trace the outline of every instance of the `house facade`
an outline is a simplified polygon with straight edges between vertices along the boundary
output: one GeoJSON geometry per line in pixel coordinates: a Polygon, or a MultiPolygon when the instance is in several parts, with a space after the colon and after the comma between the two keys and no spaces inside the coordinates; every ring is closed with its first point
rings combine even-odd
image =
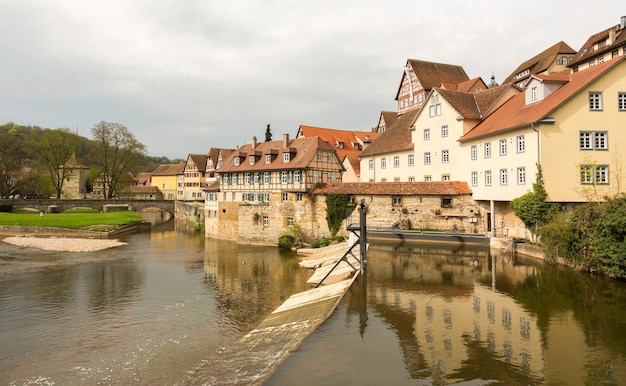
{"type": "Polygon", "coordinates": [[[151,181],[151,185],[159,188],[159,189],[163,195],[163,199],[168,200],[177,200],[178,180],[178,176],[183,175],[185,164],[161,164],[152,172],[151,181]]]}
{"type": "Polygon", "coordinates": [[[509,202],[531,190],[536,179],[537,165],[541,165],[543,178],[549,201],[571,205],[602,200],[607,196],[622,194],[622,182],[626,176],[621,165],[621,150],[626,144],[620,124],[626,111],[626,62],[622,56],[571,75],[532,76],[524,92],[513,97],[458,140],[466,155],[465,180],[469,181],[476,200],[482,201],[485,209],[494,214],[491,220],[495,231],[504,235],[527,237],[528,233],[521,222],[511,211],[509,202]],[[491,152],[484,151],[487,146],[491,152]]]}
{"type": "Polygon", "coordinates": [[[207,154],[189,154],[185,163],[182,178],[182,195],[177,199],[184,201],[204,201],[204,194],[203,190],[206,183],[206,176],[207,154]]]}
{"type": "Polygon", "coordinates": [[[510,75],[506,77],[503,83],[511,83],[522,89],[524,88],[531,75],[550,75],[560,73],[569,73],[570,71],[567,66],[571,64],[578,52],[564,42],[560,41],[552,46],[531,58],[520,64],[510,75]]]}
{"type": "Polygon", "coordinates": [[[281,141],[259,142],[254,137],[251,143],[240,147],[224,160],[218,174],[219,185],[215,184],[205,190],[205,230],[207,236],[244,242],[275,244],[280,236],[298,226],[305,232],[316,237],[327,234],[328,230],[320,229],[319,219],[326,214],[315,213],[310,192],[318,183],[341,182],[343,169],[335,148],[318,137],[306,137],[291,139],[286,133],[281,141]]]}

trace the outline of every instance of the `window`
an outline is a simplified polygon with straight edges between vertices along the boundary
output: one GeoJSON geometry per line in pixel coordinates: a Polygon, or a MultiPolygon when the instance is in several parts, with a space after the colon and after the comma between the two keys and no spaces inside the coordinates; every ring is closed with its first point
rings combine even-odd
{"type": "Polygon", "coordinates": [[[263,216],[263,224],[264,226],[268,226],[269,224],[269,217],[267,216],[263,216]]]}
{"type": "Polygon", "coordinates": [[[609,182],[609,166],[607,165],[597,165],[595,168],[595,175],[596,183],[599,184],[608,184],[609,182]]]}
{"type": "Polygon", "coordinates": [[[478,184],[478,172],[476,171],[472,171],[471,174],[471,182],[472,186],[477,186],[478,184]]]}
{"type": "Polygon", "coordinates": [[[294,184],[300,184],[301,182],[301,171],[298,170],[293,172],[293,180],[294,184]]]}
{"type": "Polygon", "coordinates": [[[442,197],[441,200],[441,207],[446,208],[451,208],[452,206],[452,198],[450,197],[442,197]]]}
{"type": "Polygon", "coordinates": [[[432,176],[428,175],[424,176],[424,181],[427,182],[431,182],[432,180],[432,176]]]}
{"type": "Polygon", "coordinates": [[[251,156],[249,159],[249,163],[250,165],[254,165],[255,163],[255,156],[251,156]]]}
{"type": "Polygon", "coordinates": [[[380,164],[381,169],[385,169],[386,167],[386,157],[382,157],[384,158],[381,158],[380,162],[381,166],[380,164]]]}
{"type": "Polygon", "coordinates": [[[281,171],[281,184],[288,184],[289,180],[289,175],[288,171],[281,171]]]}
{"type": "Polygon", "coordinates": [[[424,164],[429,165],[431,164],[431,153],[429,152],[425,152],[424,155],[424,164]]]}
{"type": "Polygon", "coordinates": [[[484,157],[486,158],[490,158],[491,156],[491,146],[490,142],[488,142],[484,144],[484,157]]]}
{"type": "Polygon", "coordinates": [[[609,165],[586,165],[580,165],[580,178],[581,184],[609,184],[609,165]]]}
{"type": "Polygon", "coordinates": [[[266,164],[272,163],[271,162],[272,158],[271,154],[267,154],[265,157],[265,160],[266,164]]]}
{"type": "Polygon", "coordinates": [[[442,150],[442,162],[444,163],[448,163],[449,161],[449,150],[442,150]]]}
{"type": "Polygon", "coordinates": [[[288,201],[288,193],[284,192],[282,193],[281,194],[281,200],[284,202],[288,201]]]}
{"type": "Polygon", "coordinates": [[[321,162],[323,160],[323,156],[321,152],[318,152],[317,155],[317,161],[321,162]]]}
{"type": "Polygon", "coordinates": [[[303,194],[301,193],[296,193],[296,201],[298,202],[302,202],[303,200],[303,194]]]}
{"type": "Polygon", "coordinates": [[[409,176],[408,178],[408,182],[415,182],[415,177],[413,176],[409,176]]]}
{"type": "Polygon", "coordinates": [[[392,196],[392,205],[395,206],[402,206],[402,196],[392,196]]]}
{"type": "Polygon", "coordinates": [[[508,181],[508,178],[507,169],[500,169],[500,185],[507,185],[508,181]]]}
{"type": "Polygon", "coordinates": [[[471,158],[472,160],[476,160],[477,158],[477,145],[472,145],[471,148],[471,158]]]}
{"type": "Polygon", "coordinates": [[[430,129],[426,128],[428,129],[424,129],[424,140],[429,140],[430,138],[430,129]]]}
{"type": "Polygon", "coordinates": [[[506,155],[507,153],[507,143],[506,139],[501,139],[499,142],[500,147],[499,145],[500,156],[506,155]]]}
{"type": "Polygon", "coordinates": [[[255,174],[254,172],[254,176],[253,180],[254,184],[259,184],[260,182],[260,173],[256,172],[255,174]]]}
{"type": "Polygon", "coordinates": [[[288,226],[292,226],[294,225],[294,221],[293,217],[286,217],[286,225],[288,226]]]}
{"type": "Polygon", "coordinates": [[[244,184],[246,185],[250,185],[251,179],[251,177],[250,173],[245,173],[244,176],[244,184]]]}
{"type": "Polygon", "coordinates": [[[237,173],[233,173],[232,176],[232,185],[238,185],[238,175],[237,173]]]}
{"type": "Polygon", "coordinates": [[[579,146],[580,150],[608,150],[608,131],[600,131],[596,132],[590,131],[579,131],[579,146]]]}
{"type": "Polygon", "coordinates": [[[414,165],[414,154],[409,154],[408,157],[408,165],[409,167],[413,167],[414,165]]]}
{"type": "Polygon", "coordinates": [[[450,175],[448,174],[443,174],[441,178],[441,180],[445,182],[450,181],[450,175]]]}
{"type": "Polygon", "coordinates": [[[537,95],[538,95],[537,91],[537,87],[532,87],[531,90],[531,101],[536,101],[537,99],[537,95]]]}
{"type": "Polygon", "coordinates": [[[285,162],[289,162],[290,160],[290,153],[284,153],[283,156],[283,161],[285,162]]]}
{"type": "Polygon", "coordinates": [[[441,105],[439,102],[439,95],[436,94],[432,96],[431,101],[429,108],[429,116],[432,117],[441,115],[441,105]]]}
{"type": "Polygon", "coordinates": [[[235,157],[234,160],[234,164],[235,166],[239,166],[240,164],[240,159],[239,157],[235,157]]]}
{"type": "Polygon", "coordinates": [[[588,96],[589,100],[589,107],[590,111],[601,111],[602,109],[602,92],[589,92],[588,96]]]}
{"type": "Polygon", "coordinates": [[[373,170],[374,168],[374,159],[369,159],[368,163],[369,165],[369,170],[373,170]]]}
{"type": "Polygon", "coordinates": [[[492,184],[492,175],[491,170],[486,170],[484,174],[485,178],[485,186],[491,186],[492,184]]]}
{"type": "Polygon", "coordinates": [[[443,125],[441,128],[441,133],[442,137],[448,137],[449,131],[448,132],[448,127],[447,125],[443,125]]]}
{"type": "Polygon", "coordinates": [[[394,156],[393,160],[394,166],[394,168],[399,168],[400,164],[400,161],[399,156],[394,156]]]}
{"type": "Polygon", "coordinates": [[[517,170],[517,183],[520,185],[525,185],[526,183],[526,176],[525,167],[518,167],[517,170]]]}
{"type": "Polygon", "coordinates": [[[400,182],[400,177],[394,177],[393,180],[393,182],[400,182]]]}
{"type": "Polygon", "coordinates": [[[269,172],[264,172],[263,177],[263,183],[266,184],[270,184],[271,180],[271,173],[269,172]]]}
{"type": "Polygon", "coordinates": [[[516,137],[516,143],[517,153],[523,153],[525,150],[525,139],[524,135],[520,135],[516,137]]]}
{"type": "Polygon", "coordinates": [[[328,153],[327,156],[327,162],[330,162],[328,163],[332,162],[332,153],[328,153]]]}
{"type": "Polygon", "coordinates": [[[626,92],[618,92],[618,110],[621,111],[626,111],[626,92]]]}

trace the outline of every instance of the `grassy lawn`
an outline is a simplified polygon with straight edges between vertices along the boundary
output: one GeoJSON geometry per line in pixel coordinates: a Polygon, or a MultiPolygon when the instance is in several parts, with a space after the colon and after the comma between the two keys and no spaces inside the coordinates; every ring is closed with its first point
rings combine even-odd
{"type": "Polygon", "coordinates": [[[53,214],[45,214],[41,217],[40,214],[26,214],[8,213],[0,212],[0,225],[34,226],[57,227],[73,229],[78,229],[90,227],[97,225],[109,225],[120,226],[143,221],[142,217],[138,213],[130,211],[118,211],[103,213],[86,213],[79,211],[72,212],[68,212],[53,214]]]}

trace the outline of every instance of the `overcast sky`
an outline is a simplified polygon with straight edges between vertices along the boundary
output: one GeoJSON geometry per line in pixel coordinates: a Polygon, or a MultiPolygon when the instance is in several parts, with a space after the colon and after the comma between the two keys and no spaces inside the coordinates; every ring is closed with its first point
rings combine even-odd
{"type": "Polygon", "coordinates": [[[462,65],[470,78],[481,77],[487,84],[493,72],[499,83],[524,61],[562,40],[577,51],[589,36],[619,23],[620,17],[626,15],[626,8],[617,1],[583,2],[576,6],[570,1],[494,1],[440,0],[436,1],[298,0],[289,1],[195,0],[0,0],[0,121],[52,128],[67,127],[90,139],[92,126],[102,120],[124,124],[148,149],[149,155],[183,159],[190,153],[205,153],[212,147],[234,148],[250,142],[253,135],[262,141],[268,123],[276,141],[285,133],[294,137],[300,124],[346,130],[368,130],[376,125],[381,110],[396,110],[395,96],[407,58],[462,65]]]}

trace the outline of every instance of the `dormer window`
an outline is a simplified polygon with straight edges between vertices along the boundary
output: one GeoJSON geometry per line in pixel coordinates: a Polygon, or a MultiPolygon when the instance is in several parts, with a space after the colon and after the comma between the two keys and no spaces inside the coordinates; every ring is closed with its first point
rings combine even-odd
{"type": "Polygon", "coordinates": [[[240,159],[238,156],[234,158],[234,164],[235,166],[239,166],[240,164],[240,159]]]}
{"type": "Polygon", "coordinates": [[[337,146],[339,149],[343,149],[344,148],[344,144],[343,142],[339,142],[338,141],[337,146]]]}
{"type": "Polygon", "coordinates": [[[255,163],[255,156],[250,156],[249,160],[249,164],[252,165],[256,164],[255,163]]]}
{"type": "Polygon", "coordinates": [[[271,163],[272,159],[272,158],[271,154],[266,154],[265,159],[266,164],[267,164],[271,163]]]}
{"type": "Polygon", "coordinates": [[[290,153],[287,152],[283,154],[283,161],[286,163],[290,161],[290,153]]]}

